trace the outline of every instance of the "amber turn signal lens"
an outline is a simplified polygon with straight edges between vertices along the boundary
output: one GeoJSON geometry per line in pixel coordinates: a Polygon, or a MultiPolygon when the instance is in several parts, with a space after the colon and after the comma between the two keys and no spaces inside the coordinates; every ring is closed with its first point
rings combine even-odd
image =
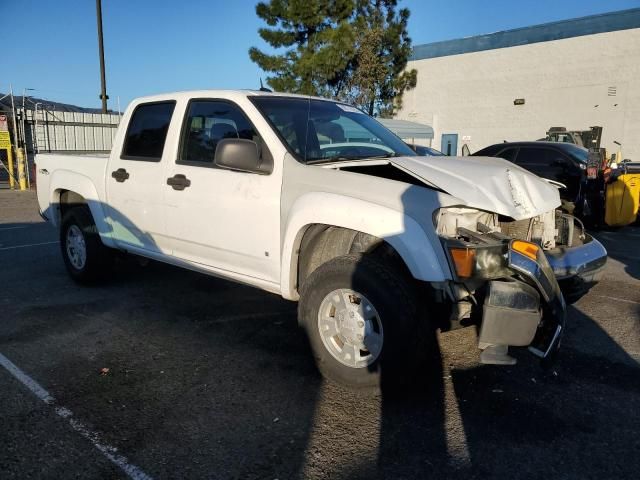
{"type": "Polygon", "coordinates": [[[475,262],[475,250],[466,248],[450,248],[451,255],[458,277],[463,278],[468,278],[472,275],[475,262]]]}
{"type": "Polygon", "coordinates": [[[511,243],[511,249],[515,251],[524,255],[533,260],[537,260],[537,255],[540,247],[538,245],[528,242],[520,240],[516,240],[511,243]]]}

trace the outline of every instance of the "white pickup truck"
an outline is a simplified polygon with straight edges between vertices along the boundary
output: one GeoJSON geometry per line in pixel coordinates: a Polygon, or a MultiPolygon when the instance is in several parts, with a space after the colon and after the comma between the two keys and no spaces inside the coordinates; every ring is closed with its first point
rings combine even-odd
{"type": "Polygon", "coordinates": [[[507,348],[526,345],[533,354],[548,360],[557,350],[564,327],[566,306],[558,281],[574,285],[592,283],[606,261],[606,250],[571,217],[559,212],[560,200],[556,187],[503,159],[479,157],[421,157],[373,118],[348,105],[324,99],[258,91],[192,91],[136,99],[126,110],[109,155],[75,155],[41,154],[36,156],[38,197],[41,214],[59,229],[62,255],[71,277],[81,283],[95,281],[108,270],[110,254],[114,249],[248,284],[299,302],[299,322],[305,329],[320,371],[330,379],[353,386],[377,385],[384,370],[387,380],[410,383],[425,372],[436,348],[434,331],[476,325],[481,363],[514,364],[507,348]]]}

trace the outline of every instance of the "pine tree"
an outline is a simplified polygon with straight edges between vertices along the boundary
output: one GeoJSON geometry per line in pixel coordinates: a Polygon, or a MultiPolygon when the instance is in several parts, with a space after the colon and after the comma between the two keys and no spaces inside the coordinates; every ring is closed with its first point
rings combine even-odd
{"type": "Polygon", "coordinates": [[[402,96],[405,91],[415,87],[417,79],[416,69],[406,70],[407,62],[411,52],[411,40],[408,35],[407,26],[410,13],[408,9],[404,8],[397,11],[397,0],[358,0],[356,18],[354,23],[356,34],[356,53],[352,71],[343,94],[353,103],[359,106],[371,115],[376,114],[389,118],[402,104],[402,96]]]}
{"type": "Polygon", "coordinates": [[[417,77],[416,70],[406,71],[407,61],[411,52],[411,41],[407,32],[409,9],[397,9],[397,0],[273,0],[257,4],[256,12],[269,26],[259,30],[260,36],[275,49],[285,51],[270,55],[254,47],[249,50],[250,58],[269,74],[267,81],[274,90],[338,98],[358,105],[370,114],[389,116],[400,106],[403,92],[415,86],[417,77]]]}
{"type": "Polygon", "coordinates": [[[267,78],[267,83],[277,91],[329,96],[335,93],[334,89],[338,85],[350,60],[355,55],[354,46],[355,38],[351,22],[355,7],[354,0],[272,0],[268,2],[259,2],[256,7],[256,14],[267,23],[268,27],[259,29],[259,35],[275,49],[284,49],[284,53],[271,55],[265,53],[254,47],[249,50],[250,58],[265,71],[274,74],[267,78]]]}

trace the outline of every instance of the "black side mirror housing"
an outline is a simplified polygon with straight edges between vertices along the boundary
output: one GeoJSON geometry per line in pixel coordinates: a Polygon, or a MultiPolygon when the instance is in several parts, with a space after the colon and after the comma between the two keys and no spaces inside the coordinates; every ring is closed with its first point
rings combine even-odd
{"type": "Polygon", "coordinates": [[[217,145],[215,152],[214,163],[217,167],[238,171],[262,174],[270,174],[273,169],[273,160],[269,152],[265,148],[261,155],[257,143],[251,140],[235,138],[221,139],[217,145]]]}

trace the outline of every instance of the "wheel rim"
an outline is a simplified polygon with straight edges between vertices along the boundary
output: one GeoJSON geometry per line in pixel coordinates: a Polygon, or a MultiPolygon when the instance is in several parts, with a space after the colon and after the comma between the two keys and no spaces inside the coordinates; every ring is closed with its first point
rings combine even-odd
{"type": "Polygon", "coordinates": [[[68,258],[73,267],[80,270],[86,265],[86,244],[80,228],[76,225],[71,225],[67,231],[66,238],[66,250],[68,258]]]}
{"type": "Polygon", "coordinates": [[[331,292],[322,300],[318,314],[318,329],[324,345],[334,358],[342,364],[352,368],[363,368],[369,366],[379,357],[383,344],[383,329],[379,314],[372,303],[363,295],[350,289],[339,289],[331,292]]]}

